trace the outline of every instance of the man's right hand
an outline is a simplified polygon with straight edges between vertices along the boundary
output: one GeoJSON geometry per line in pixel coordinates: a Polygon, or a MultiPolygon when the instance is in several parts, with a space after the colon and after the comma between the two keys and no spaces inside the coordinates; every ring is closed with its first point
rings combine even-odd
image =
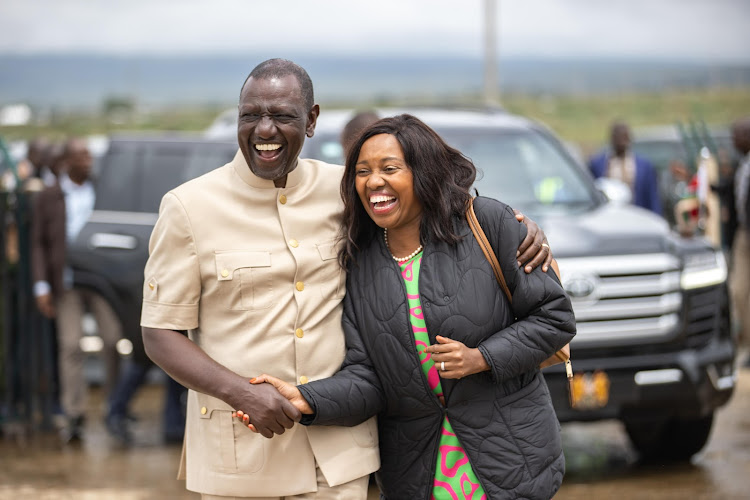
{"type": "Polygon", "coordinates": [[[275,434],[282,434],[301,419],[301,413],[290,401],[280,394],[278,390],[270,384],[253,385],[248,383],[244,394],[230,402],[234,408],[241,410],[249,417],[249,421],[258,433],[270,439],[275,434]]]}
{"type": "Polygon", "coordinates": [[[43,316],[51,319],[56,316],[56,311],[53,302],[51,294],[44,294],[36,297],[36,301],[37,307],[43,316]]]}
{"type": "Polygon", "coordinates": [[[308,402],[301,393],[299,389],[295,386],[270,375],[263,374],[258,377],[254,378],[249,381],[253,384],[258,384],[267,383],[272,385],[279,391],[281,395],[288,399],[302,414],[314,414],[313,410],[308,402]]]}
{"type": "Polygon", "coordinates": [[[248,421],[264,436],[269,438],[276,434],[282,434],[302,418],[300,412],[270,384],[252,385],[248,380],[218,363],[181,332],[173,330],[142,327],[144,345],[147,355],[158,365],[173,378],[189,389],[209,395],[222,400],[236,410],[249,415],[248,421]]]}

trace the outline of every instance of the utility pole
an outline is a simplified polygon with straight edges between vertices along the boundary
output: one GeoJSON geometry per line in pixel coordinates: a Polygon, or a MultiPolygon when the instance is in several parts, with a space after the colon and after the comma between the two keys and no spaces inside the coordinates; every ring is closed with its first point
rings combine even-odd
{"type": "Polygon", "coordinates": [[[498,75],[496,41],[497,0],[483,0],[484,4],[484,81],[483,88],[484,104],[488,106],[499,106],[500,102],[499,89],[497,75],[498,75]]]}

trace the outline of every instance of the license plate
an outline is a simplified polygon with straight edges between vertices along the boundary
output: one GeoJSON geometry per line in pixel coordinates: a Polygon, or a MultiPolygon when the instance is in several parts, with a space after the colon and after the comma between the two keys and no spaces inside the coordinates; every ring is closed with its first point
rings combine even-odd
{"type": "Polygon", "coordinates": [[[609,398],[610,380],[606,373],[601,370],[597,370],[589,373],[578,373],[574,374],[570,384],[571,396],[571,406],[578,410],[594,410],[606,406],[609,398]]]}

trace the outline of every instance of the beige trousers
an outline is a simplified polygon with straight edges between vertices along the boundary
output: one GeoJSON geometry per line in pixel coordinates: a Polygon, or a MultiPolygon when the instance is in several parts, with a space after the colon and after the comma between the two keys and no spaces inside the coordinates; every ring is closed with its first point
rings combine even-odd
{"type": "Polygon", "coordinates": [[[201,494],[202,500],[240,500],[245,498],[255,500],[366,500],[368,495],[369,475],[362,477],[341,485],[333,487],[329,487],[319,467],[316,470],[317,476],[318,488],[318,492],[313,492],[281,497],[233,497],[201,494]]]}
{"type": "Polygon", "coordinates": [[[116,382],[119,366],[119,357],[116,350],[116,343],[122,336],[120,323],[114,311],[107,301],[97,294],[85,289],[76,288],[65,291],[59,298],[56,305],[57,311],[56,323],[58,332],[60,387],[62,409],[69,418],[83,416],[86,408],[87,394],[87,387],[84,375],[85,354],[80,349],[80,340],[82,336],[82,320],[87,308],[93,315],[97,323],[99,335],[103,341],[102,359],[105,365],[105,375],[104,394],[108,395],[116,382]]]}
{"type": "Polygon", "coordinates": [[[740,326],[740,332],[739,345],[746,348],[750,346],[750,233],[745,229],[741,228],[737,230],[734,240],[732,250],[732,259],[730,277],[730,287],[735,314],[740,326]]]}

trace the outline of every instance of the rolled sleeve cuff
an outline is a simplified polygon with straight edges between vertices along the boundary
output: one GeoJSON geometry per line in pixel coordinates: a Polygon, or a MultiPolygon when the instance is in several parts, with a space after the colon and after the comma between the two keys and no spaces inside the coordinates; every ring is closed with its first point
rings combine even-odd
{"type": "Polygon", "coordinates": [[[151,328],[178,330],[188,330],[198,328],[198,322],[199,308],[198,304],[168,304],[160,303],[144,300],[142,308],[141,326],[151,328]]]}
{"type": "Polygon", "coordinates": [[[477,346],[477,347],[490,367],[490,371],[494,383],[499,383],[502,381],[494,363],[494,361],[490,353],[486,347],[482,344],[477,346]]]}
{"type": "Polygon", "coordinates": [[[297,387],[302,395],[307,401],[313,410],[314,414],[303,414],[301,419],[300,424],[307,426],[315,424],[317,420],[318,414],[318,410],[317,405],[315,399],[313,395],[308,389],[301,385],[298,385],[297,387]]]}

